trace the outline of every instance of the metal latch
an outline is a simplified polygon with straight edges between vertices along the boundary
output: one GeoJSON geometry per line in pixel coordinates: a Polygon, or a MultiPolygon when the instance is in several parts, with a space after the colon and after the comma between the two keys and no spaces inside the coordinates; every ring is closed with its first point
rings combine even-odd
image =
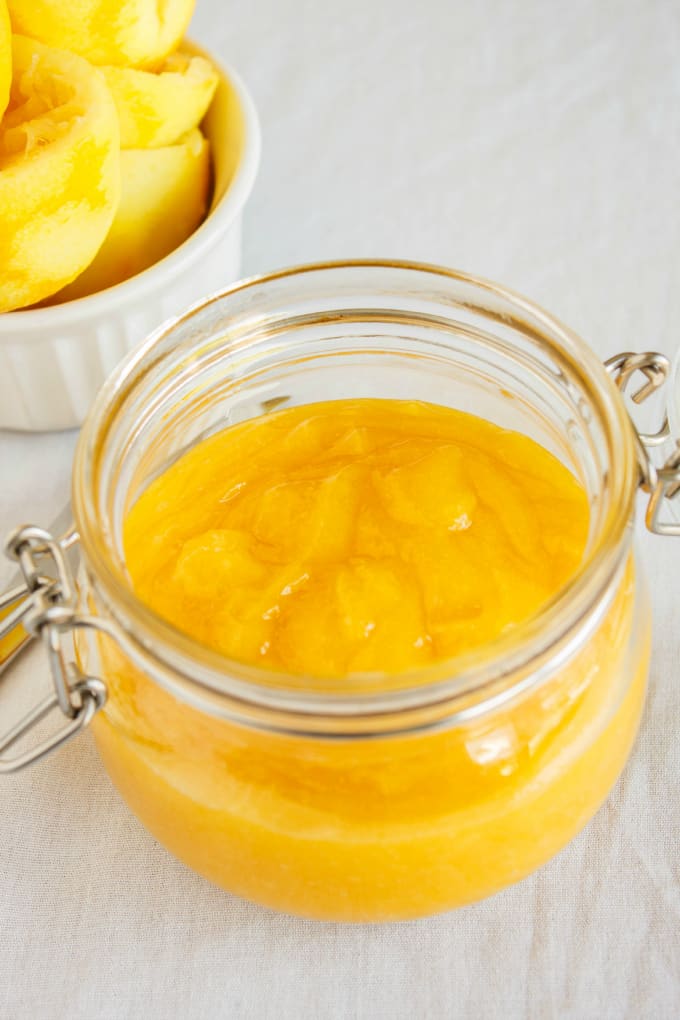
{"type": "Polygon", "coordinates": [[[106,687],[99,678],[84,675],[75,662],[67,659],[63,640],[76,628],[99,626],[95,618],[79,612],[76,584],[65,554],[66,550],[78,541],[78,535],[71,530],[60,540],[49,532],[33,525],[16,529],[6,543],[6,554],[18,563],[24,582],[0,597],[0,652],[5,645],[6,654],[0,657],[5,666],[26,642],[26,636],[41,639],[46,649],[50,668],[53,690],[44,701],[35,707],[8,732],[0,736],[0,773],[14,772],[39,760],[63,744],[87,725],[106,700],[106,687]],[[41,720],[56,708],[67,721],[40,744],[12,757],[5,754],[41,720]]]}
{"type": "MultiPolygon", "coordinates": [[[[680,535],[680,524],[661,519],[666,504],[680,492],[680,437],[671,437],[667,413],[656,433],[640,432],[633,421],[636,439],[640,472],[640,486],[649,496],[645,518],[647,528],[655,534],[676,536],[680,535]],[[659,466],[655,465],[650,452],[674,440],[674,447],[659,466]]],[[[632,377],[639,372],[645,378],[641,385],[631,396],[631,400],[640,405],[667,383],[671,365],[665,355],[655,352],[631,353],[625,352],[614,356],[605,362],[605,366],[621,392],[625,392],[632,377]]]]}

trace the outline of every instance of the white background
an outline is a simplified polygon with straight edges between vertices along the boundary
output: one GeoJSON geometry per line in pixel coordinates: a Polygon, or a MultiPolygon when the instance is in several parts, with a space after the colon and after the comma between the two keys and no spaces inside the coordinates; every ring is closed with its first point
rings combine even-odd
{"type": "MultiPolygon", "coordinates": [[[[244,273],[305,261],[346,256],[406,257],[441,262],[502,281],[537,300],[579,332],[603,357],[622,349],[676,351],[680,327],[680,11],[677,0],[480,0],[346,0],[342,3],[256,0],[241,4],[199,0],[192,34],[241,69],[259,107],[264,135],[263,166],[245,217],[244,273]]],[[[680,1015],[680,542],[642,536],[641,550],[651,584],[656,626],[650,697],[637,748],[614,794],[583,835],[540,873],[489,901],[451,915],[404,925],[350,927],[293,920],[235,900],[184,869],[150,838],[119,801],[85,736],[39,768],[0,782],[0,1018],[312,1018],[621,1018],[666,1020],[680,1015]]],[[[0,433],[0,532],[25,519],[47,524],[67,497],[74,434],[18,436],[0,433]]],[[[21,672],[27,684],[45,682],[42,658],[31,654],[21,672]]]]}

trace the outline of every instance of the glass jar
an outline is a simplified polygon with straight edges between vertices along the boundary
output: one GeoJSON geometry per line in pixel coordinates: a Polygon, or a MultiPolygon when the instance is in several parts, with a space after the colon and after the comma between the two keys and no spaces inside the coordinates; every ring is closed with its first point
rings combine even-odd
{"type": "Polygon", "coordinates": [[[349,921],[379,921],[419,917],[478,900],[527,875],[566,844],[597,810],[623,768],[636,733],[644,699],[650,648],[649,606],[633,549],[634,501],[640,482],[652,494],[649,522],[660,530],[659,512],[675,474],[655,471],[611,376],[623,386],[638,368],[647,377],[642,397],[666,376],[659,355],[621,355],[606,370],[584,343],[537,307],[498,286],[452,271],[405,263],[358,262],[304,267],[245,282],[201,304],[151,337],[114,373],[98,396],[81,434],[73,474],[74,531],[59,543],[38,529],[20,531],[10,542],[31,591],[23,616],[26,627],[46,639],[55,677],[55,695],[0,742],[0,754],[28,733],[38,713],[58,704],[70,718],[65,730],[22,757],[0,759],[5,772],[46,752],[91,719],[103,764],[134,813],[173,854],[225,889],[273,908],[309,917],[349,921]],[[336,680],[281,675],[228,660],[181,633],[136,599],[126,569],[121,536],[126,514],[148,483],[184,452],[209,434],[282,406],[361,396],[418,399],[459,408],[530,436],[559,457],[583,483],[592,509],[587,547],[579,573],[537,615],[483,648],[416,674],[336,680]],[[69,590],[66,549],[78,535],[81,565],[76,589],[69,590]],[[75,626],[78,666],[69,665],[62,645],[65,632],[75,626]],[[37,577],[46,555],[56,556],[57,581],[37,577]]]}

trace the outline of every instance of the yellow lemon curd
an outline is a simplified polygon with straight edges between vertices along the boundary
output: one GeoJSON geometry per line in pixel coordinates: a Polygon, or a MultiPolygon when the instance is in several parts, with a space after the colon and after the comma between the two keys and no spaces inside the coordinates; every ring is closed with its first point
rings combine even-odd
{"type": "MultiPolygon", "coordinates": [[[[123,534],[130,579],[140,599],[183,632],[232,658],[268,669],[268,684],[295,682],[315,692],[398,686],[406,671],[410,687],[429,682],[433,666],[487,645],[537,613],[578,572],[589,534],[589,506],[585,491],[563,464],[529,438],[462,412],[418,402],[361,399],[336,401],[283,410],[233,426],[197,444],[150,484],[129,512],[123,534]]],[[[224,888],[270,906],[310,917],[358,921],[415,917],[469,903],[516,881],[547,860],[582,827],[606,795],[627,757],[641,711],[648,653],[648,628],[629,562],[594,632],[556,670],[500,703],[483,705],[448,727],[356,740],[267,732],[205,714],[166,693],[109,644],[101,653],[111,697],[94,725],[100,751],[116,784],[145,825],[176,855],[224,888]]]]}

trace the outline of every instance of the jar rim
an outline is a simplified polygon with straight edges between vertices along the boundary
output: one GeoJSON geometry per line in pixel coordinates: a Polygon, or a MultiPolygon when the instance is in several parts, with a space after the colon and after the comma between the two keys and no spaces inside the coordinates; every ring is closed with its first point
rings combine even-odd
{"type": "Polygon", "coordinates": [[[270,730],[339,733],[348,720],[368,732],[389,730],[399,719],[398,730],[407,719],[409,730],[479,710],[536,682],[572,649],[577,630],[580,644],[601,616],[613,581],[627,556],[638,473],[632,425],[623,403],[603,364],[583,340],[535,303],[508,288],[476,276],[432,264],[403,260],[359,259],[304,264],[245,279],[192,306],[184,314],[157,329],[118,366],[101,389],[83,425],[76,450],[73,475],[73,510],[88,573],[102,602],[117,623],[121,642],[160,685],[202,710],[270,730]],[[608,447],[607,483],[611,507],[593,548],[571,580],[533,616],[514,627],[511,632],[475,650],[415,672],[399,674],[397,689],[311,689],[302,678],[238,663],[192,639],[144,605],[114,569],[94,497],[102,438],[113,422],[127,385],[129,393],[135,388],[135,371],[148,355],[186,321],[216,303],[255,288],[311,274],[331,274],[344,270],[396,270],[466,285],[502,301],[526,327],[529,319],[541,327],[540,341],[569,363],[605,424],[608,447]]]}

